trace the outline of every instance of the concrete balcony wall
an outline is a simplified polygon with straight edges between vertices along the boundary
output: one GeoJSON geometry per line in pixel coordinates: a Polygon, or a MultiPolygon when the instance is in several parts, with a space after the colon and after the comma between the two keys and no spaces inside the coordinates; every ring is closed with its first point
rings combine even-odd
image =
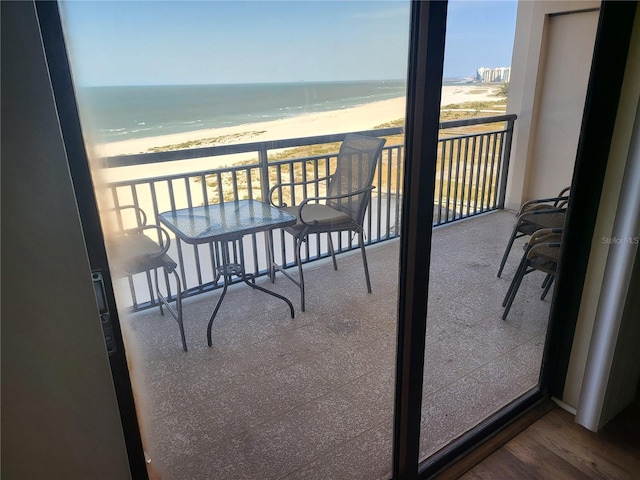
{"type": "Polygon", "coordinates": [[[556,195],[563,188],[570,185],[579,135],[598,17],[599,1],[551,1],[540,2],[524,1],[518,3],[516,30],[512,63],[512,73],[507,111],[519,115],[515,125],[505,207],[515,209],[525,200],[556,195]]]}

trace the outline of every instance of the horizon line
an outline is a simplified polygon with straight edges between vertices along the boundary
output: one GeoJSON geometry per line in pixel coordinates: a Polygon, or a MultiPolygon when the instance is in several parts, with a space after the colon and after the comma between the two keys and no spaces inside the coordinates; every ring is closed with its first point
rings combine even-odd
{"type": "MultiPolygon", "coordinates": [[[[311,80],[289,81],[259,82],[241,82],[233,83],[229,82],[217,83],[169,83],[145,84],[141,83],[125,84],[82,85],[77,86],[81,88],[94,88],[117,87],[169,87],[200,86],[224,86],[247,85],[275,85],[302,84],[306,83],[311,84],[348,83],[383,82],[406,82],[406,79],[362,79],[360,80],[311,80]]],[[[472,80],[473,76],[464,76],[460,77],[443,77],[443,82],[449,80],[472,80]]]]}

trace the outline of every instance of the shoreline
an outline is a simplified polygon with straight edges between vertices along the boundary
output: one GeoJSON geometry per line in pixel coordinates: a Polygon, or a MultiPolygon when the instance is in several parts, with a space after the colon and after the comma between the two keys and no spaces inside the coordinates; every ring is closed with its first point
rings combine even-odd
{"type": "MultiPolygon", "coordinates": [[[[249,123],[235,126],[200,130],[182,133],[113,142],[93,145],[90,154],[97,157],[106,157],[130,154],[147,153],[154,149],[185,144],[184,148],[190,148],[237,143],[255,142],[289,138],[295,138],[374,129],[380,125],[405,117],[406,97],[398,97],[393,99],[383,100],[344,109],[305,114],[290,118],[265,122],[249,123]]],[[[441,106],[469,102],[498,101],[502,98],[494,95],[499,91],[499,87],[474,85],[442,86],[441,106]]]]}

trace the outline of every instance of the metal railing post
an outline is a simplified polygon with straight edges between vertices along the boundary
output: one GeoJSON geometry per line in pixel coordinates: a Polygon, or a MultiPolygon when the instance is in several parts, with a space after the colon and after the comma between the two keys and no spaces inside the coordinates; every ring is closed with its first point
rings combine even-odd
{"type": "MultiPolygon", "coordinates": [[[[260,175],[261,200],[266,203],[270,203],[269,194],[270,188],[270,184],[268,166],[268,147],[263,143],[258,151],[258,159],[260,175]]],[[[270,272],[272,267],[271,262],[271,257],[270,252],[274,252],[274,248],[272,235],[265,234],[264,235],[264,246],[269,258],[267,258],[267,271],[270,272]]],[[[259,265],[256,265],[256,270],[259,270],[259,265]]]]}
{"type": "Polygon", "coordinates": [[[268,167],[268,150],[264,143],[258,151],[258,155],[260,175],[261,194],[263,202],[269,202],[268,196],[270,187],[268,167]]]}
{"type": "Polygon", "coordinates": [[[506,194],[507,177],[508,175],[510,161],[513,133],[516,117],[515,115],[507,121],[507,126],[505,140],[502,151],[502,163],[499,183],[498,204],[498,209],[504,209],[506,194]]]}

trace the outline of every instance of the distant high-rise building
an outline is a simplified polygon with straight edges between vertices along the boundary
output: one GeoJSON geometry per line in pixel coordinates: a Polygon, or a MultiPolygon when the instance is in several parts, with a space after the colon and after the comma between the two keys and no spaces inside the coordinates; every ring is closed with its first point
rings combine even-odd
{"type": "Polygon", "coordinates": [[[493,68],[479,67],[476,72],[475,80],[482,83],[505,83],[510,81],[510,67],[501,67],[493,68]]]}

